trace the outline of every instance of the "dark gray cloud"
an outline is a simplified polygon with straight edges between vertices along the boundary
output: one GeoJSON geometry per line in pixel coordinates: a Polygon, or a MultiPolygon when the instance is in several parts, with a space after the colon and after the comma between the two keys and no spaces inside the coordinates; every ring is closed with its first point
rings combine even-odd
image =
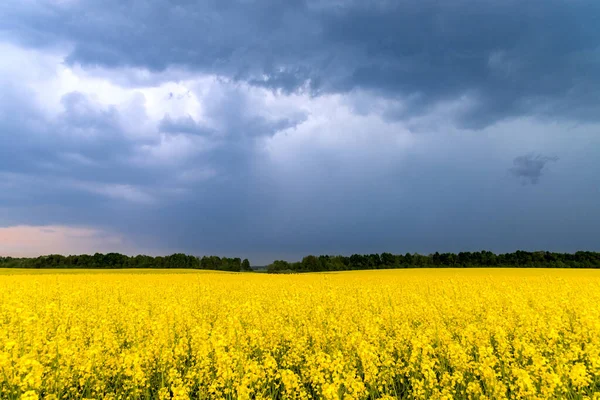
{"type": "Polygon", "coordinates": [[[558,161],[558,157],[554,156],[550,157],[549,156],[537,155],[532,153],[515,157],[513,161],[514,166],[508,170],[514,176],[521,179],[525,183],[537,184],[542,176],[542,172],[547,163],[558,161]]]}
{"type": "Polygon", "coordinates": [[[311,93],[346,92],[356,88],[368,89],[395,99],[418,99],[402,112],[392,113],[397,119],[424,112],[435,104],[467,96],[471,105],[455,115],[454,121],[463,127],[480,128],[505,117],[529,115],[597,120],[599,115],[600,72],[600,3],[594,0],[539,0],[494,2],[485,0],[462,0],[457,2],[421,1],[362,1],[296,0],[283,2],[272,0],[239,1],[235,0],[194,2],[161,0],[143,4],[136,2],[111,0],[39,4],[35,7],[12,0],[4,3],[4,18],[0,25],[4,37],[29,46],[42,46],[64,41],[75,45],[66,62],[92,66],[114,67],[133,66],[159,72],[173,66],[190,70],[211,73],[287,92],[306,89],[311,93]]]}
{"type": "Polygon", "coordinates": [[[45,114],[35,103],[35,94],[16,82],[4,85],[0,103],[0,226],[21,224],[42,225],[62,224],[100,227],[112,232],[116,230],[132,237],[144,248],[156,248],[200,254],[204,252],[234,254],[238,249],[231,240],[243,242],[243,235],[248,233],[270,201],[261,197],[264,189],[259,186],[253,165],[258,154],[256,149],[262,137],[273,135],[275,131],[295,126],[306,118],[306,114],[295,112],[284,118],[265,115],[260,106],[252,107],[243,89],[215,91],[206,116],[215,127],[210,129],[189,117],[171,117],[167,115],[155,126],[156,132],[146,132],[141,136],[129,130],[133,127],[149,125],[144,113],[122,106],[106,105],[81,92],[69,92],[60,99],[61,110],[53,117],[45,114]],[[169,146],[170,137],[183,141],[174,154],[169,146]],[[169,136],[164,144],[161,131],[169,136]],[[161,237],[168,229],[169,237],[161,237]],[[221,240],[222,245],[216,245],[215,240],[221,240]]]}
{"type": "Polygon", "coordinates": [[[61,100],[64,110],[53,119],[49,119],[37,108],[33,105],[33,94],[14,85],[4,85],[3,97],[0,103],[0,112],[4,112],[0,124],[0,172],[11,173],[25,173],[48,177],[57,176],[75,180],[84,179],[91,175],[99,182],[125,183],[132,179],[138,179],[142,183],[145,171],[127,166],[125,159],[134,151],[134,147],[145,143],[144,140],[133,140],[125,135],[121,122],[123,117],[115,107],[107,107],[95,103],[82,93],[74,92],[64,95],[61,100]]]}
{"type": "Polygon", "coordinates": [[[168,114],[164,116],[164,117],[159,124],[159,131],[166,133],[183,133],[203,135],[209,135],[213,133],[211,129],[202,125],[197,122],[189,115],[185,117],[173,118],[168,114]]]}
{"type": "Polygon", "coordinates": [[[279,131],[295,127],[305,121],[308,116],[306,112],[296,110],[292,115],[281,118],[265,116],[265,110],[260,110],[260,102],[253,104],[257,99],[250,97],[247,89],[236,85],[227,85],[220,88],[219,92],[212,92],[207,95],[206,113],[214,120],[218,130],[226,134],[229,139],[237,140],[241,137],[246,138],[265,136],[271,136],[279,131]]]}
{"type": "Polygon", "coordinates": [[[589,0],[426,1],[231,0],[146,2],[113,0],[20,2],[9,0],[0,3],[0,45],[11,43],[0,64],[0,225],[81,225],[104,228],[133,239],[140,248],[244,256],[259,264],[277,258],[295,259],[307,253],[380,252],[543,249],[565,251],[596,248],[600,224],[598,178],[600,68],[599,2],[589,0]],[[515,186],[513,177],[535,185],[554,157],[524,153],[533,147],[544,154],[561,154],[560,166],[544,176],[544,185],[515,186]],[[66,54],[67,72],[44,58],[44,54],[66,54]],[[515,159],[510,175],[505,171],[515,154],[526,154],[515,159]],[[24,48],[35,50],[27,55],[14,55],[24,48]]]}
{"type": "MultiPolygon", "coordinates": [[[[290,135],[262,136],[251,132],[217,131],[215,136],[226,143],[172,165],[138,165],[122,162],[147,142],[131,139],[117,122],[126,117],[122,108],[100,106],[84,95],[71,93],[63,98],[64,110],[53,123],[31,108],[21,107],[20,121],[39,121],[20,131],[23,144],[48,133],[35,128],[53,125],[51,138],[40,146],[37,160],[58,164],[62,169],[25,169],[38,147],[17,147],[7,140],[18,137],[0,129],[6,150],[19,155],[0,169],[0,224],[44,224],[89,225],[120,233],[133,240],[141,248],[250,257],[257,265],[278,258],[296,259],[307,253],[414,252],[477,250],[512,251],[519,248],[563,250],[594,249],[600,218],[596,205],[599,193],[594,183],[593,165],[585,168],[565,162],[568,174],[561,178],[559,170],[546,176],[552,185],[537,185],[533,191],[514,184],[505,175],[507,159],[495,160],[494,146],[486,140],[479,142],[466,134],[452,138],[435,135],[412,153],[393,151],[395,136],[381,138],[377,133],[362,139],[360,130],[368,132],[374,128],[369,119],[362,128],[355,119],[345,127],[332,115],[326,130],[342,130],[345,138],[322,146],[310,139],[288,147],[274,163],[260,143],[295,139],[290,135]],[[96,163],[83,167],[77,157],[59,158],[66,149],[83,155],[96,163]],[[197,180],[204,167],[214,168],[217,175],[197,180]],[[71,124],[82,137],[73,134],[63,141],[55,132],[72,132],[71,124]],[[157,199],[155,203],[134,200],[145,194],[157,199]],[[98,127],[106,127],[107,145],[103,145],[98,127]],[[92,152],[91,138],[98,141],[98,154],[92,152]],[[192,180],[176,183],[181,172],[192,180]],[[83,187],[70,184],[75,179],[91,186],[83,187]],[[108,157],[111,148],[122,156],[108,157]]],[[[256,109],[246,99],[240,112],[224,100],[206,115],[218,127],[243,127],[242,121],[265,112],[260,104],[256,109]]],[[[578,143],[587,143],[591,138],[582,136],[577,127],[566,140],[546,144],[576,152],[578,143]]],[[[519,134],[532,127],[515,125],[507,127],[508,142],[518,143],[519,134]]],[[[530,132],[539,141],[550,132],[530,132]]],[[[9,97],[0,109],[17,102],[9,97]]],[[[596,139],[587,148],[600,150],[596,139]]],[[[586,158],[595,160],[593,150],[586,158]]]]}

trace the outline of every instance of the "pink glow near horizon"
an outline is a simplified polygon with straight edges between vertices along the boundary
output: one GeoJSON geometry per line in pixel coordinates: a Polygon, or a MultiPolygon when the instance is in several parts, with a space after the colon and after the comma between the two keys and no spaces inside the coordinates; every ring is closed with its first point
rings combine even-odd
{"type": "Polygon", "coordinates": [[[48,254],[88,254],[98,252],[130,252],[122,237],[116,234],[112,234],[96,229],[84,227],[73,227],[56,225],[44,226],[31,226],[22,225],[9,227],[0,227],[0,256],[25,257],[30,257],[48,254]]]}

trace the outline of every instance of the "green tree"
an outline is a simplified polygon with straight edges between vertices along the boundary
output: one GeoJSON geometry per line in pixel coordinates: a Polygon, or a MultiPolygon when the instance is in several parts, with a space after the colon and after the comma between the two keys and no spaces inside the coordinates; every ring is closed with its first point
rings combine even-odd
{"type": "Polygon", "coordinates": [[[267,268],[267,272],[279,272],[286,271],[290,270],[290,265],[287,261],[283,260],[275,260],[273,263],[268,265],[267,268]]]}
{"type": "Polygon", "coordinates": [[[311,272],[316,272],[322,270],[320,261],[317,257],[313,255],[309,255],[309,256],[304,257],[302,261],[302,268],[304,271],[311,272]]]}
{"type": "Polygon", "coordinates": [[[396,263],[396,258],[393,254],[385,252],[381,254],[381,262],[383,266],[389,267],[394,266],[396,263]]]}
{"type": "Polygon", "coordinates": [[[252,267],[251,269],[250,263],[248,259],[244,259],[242,262],[241,266],[241,270],[244,271],[252,271],[252,267]]]}

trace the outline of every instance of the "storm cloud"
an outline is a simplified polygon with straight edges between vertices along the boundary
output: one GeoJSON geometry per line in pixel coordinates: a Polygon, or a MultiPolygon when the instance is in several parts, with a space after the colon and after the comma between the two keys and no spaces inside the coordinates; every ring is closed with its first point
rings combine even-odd
{"type": "Polygon", "coordinates": [[[516,177],[524,179],[524,182],[528,182],[532,184],[537,184],[542,174],[542,171],[548,162],[554,162],[558,161],[558,156],[551,157],[531,154],[527,154],[516,157],[513,161],[514,166],[509,171],[516,177]]]}
{"type": "Polygon", "coordinates": [[[69,42],[71,50],[66,57],[67,63],[112,68],[136,66],[156,73],[175,66],[188,70],[211,74],[287,92],[302,90],[313,94],[343,93],[356,89],[372,90],[383,96],[403,100],[405,107],[397,116],[423,112],[437,104],[463,97],[467,105],[455,117],[456,122],[466,127],[478,128],[509,116],[534,114],[597,120],[600,88],[600,40],[597,21],[600,5],[594,1],[535,0],[498,2],[470,0],[448,3],[433,1],[360,1],[298,0],[282,2],[270,0],[236,1],[175,2],[163,0],[147,3],[111,0],[94,1],[37,1],[34,8],[29,3],[9,1],[3,11],[7,16],[3,25],[4,36],[23,45],[39,47],[69,42]]]}
{"type": "MultiPolygon", "coordinates": [[[[588,0],[538,0],[497,2],[485,0],[437,1],[227,0],[223,1],[7,0],[0,7],[0,227],[45,233],[45,225],[75,232],[103,232],[122,241],[99,241],[99,247],[159,253],[176,251],[249,257],[256,263],[314,253],[380,252],[543,249],[562,251],[598,250],[600,185],[600,119],[600,2],[588,0]]],[[[72,249],[91,248],[90,238],[74,243],[72,249]]],[[[60,236],[60,251],[69,251],[68,236],[60,236]]]]}

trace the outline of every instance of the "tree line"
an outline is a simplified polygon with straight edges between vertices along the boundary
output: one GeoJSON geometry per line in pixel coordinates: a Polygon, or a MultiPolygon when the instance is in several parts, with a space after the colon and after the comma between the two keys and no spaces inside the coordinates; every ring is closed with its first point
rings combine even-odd
{"type": "Polygon", "coordinates": [[[171,255],[154,257],[145,255],[129,256],[117,253],[111,253],[105,254],[97,253],[93,255],[50,255],[33,258],[22,258],[0,257],[0,268],[73,268],[96,269],[137,268],[150,268],[165,269],[174,268],[214,270],[238,272],[245,271],[253,271],[247,258],[246,259],[211,256],[198,257],[179,253],[171,255]]]}
{"type": "Polygon", "coordinates": [[[277,260],[267,266],[267,272],[277,273],[286,272],[309,272],[355,270],[377,269],[412,268],[462,268],[485,267],[551,268],[600,268],[600,252],[579,251],[575,253],[558,253],[543,251],[528,252],[524,251],[517,251],[512,253],[496,254],[489,251],[481,251],[479,252],[441,253],[437,252],[429,255],[412,254],[396,255],[389,253],[343,256],[339,255],[333,256],[325,255],[317,256],[311,255],[304,257],[300,262],[289,262],[282,260],[277,260]]]}
{"type": "MultiPolygon", "coordinates": [[[[298,262],[292,262],[277,260],[267,266],[266,271],[271,273],[294,272],[308,272],[406,268],[451,268],[497,267],[540,268],[600,268],[600,252],[579,251],[574,253],[558,253],[543,251],[528,252],[518,251],[512,253],[496,254],[488,251],[478,252],[442,253],[437,252],[429,255],[413,254],[395,255],[390,253],[372,254],[354,254],[350,256],[336,255],[308,255],[298,262]]],[[[91,255],[51,255],[29,258],[0,257],[0,268],[80,268],[87,269],[146,268],[168,269],[173,268],[214,270],[238,272],[252,270],[248,259],[208,256],[199,257],[180,253],[155,257],[143,255],[129,256],[117,253],[97,254],[91,255]]]]}

